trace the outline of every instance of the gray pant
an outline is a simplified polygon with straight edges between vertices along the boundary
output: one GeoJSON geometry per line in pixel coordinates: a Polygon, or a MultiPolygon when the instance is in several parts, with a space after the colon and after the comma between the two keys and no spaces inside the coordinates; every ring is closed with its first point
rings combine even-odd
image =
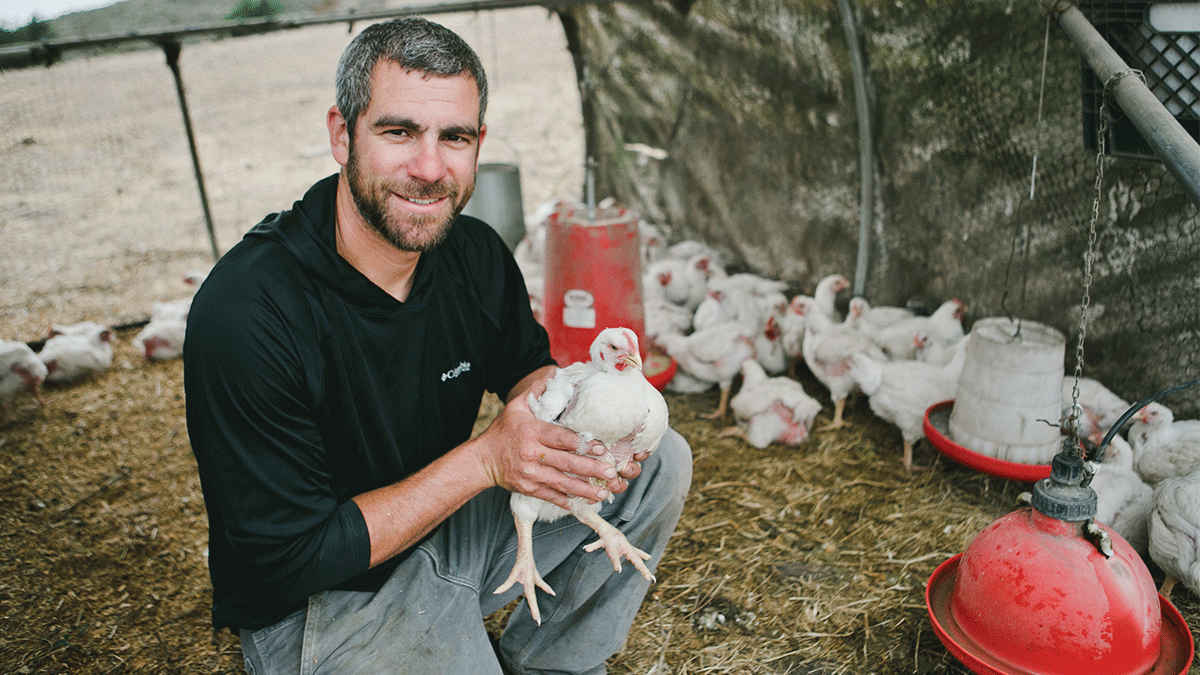
{"type": "MultiPolygon", "coordinates": [[[[259,631],[241,631],[243,653],[249,675],[310,675],[327,674],[500,675],[501,670],[482,620],[523,593],[520,583],[501,596],[491,592],[505,581],[515,560],[516,538],[507,491],[495,488],[482,493],[452,515],[394,573],[378,592],[325,591],[310,597],[307,608],[259,631]]],[[[603,551],[584,553],[581,546],[596,539],[592,530],[569,515],[551,523],[538,522],[533,529],[536,567],[558,596],[537,592],[543,620],[541,627],[532,620],[524,600],[516,607],[500,641],[500,651],[508,670],[517,673],[606,673],[605,661],[620,649],[650,584],[626,560],[619,575],[603,551]]],[[[655,569],[678,520],[691,479],[691,450],[681,435],[669,429],[655,453],[643,465],[643,473],[600,514],[620,529],[633,545],[651,554],[650,569],[655,569]]]]}

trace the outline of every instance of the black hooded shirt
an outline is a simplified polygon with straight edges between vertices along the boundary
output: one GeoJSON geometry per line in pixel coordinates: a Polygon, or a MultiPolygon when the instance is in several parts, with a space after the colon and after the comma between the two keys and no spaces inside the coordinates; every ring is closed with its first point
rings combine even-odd
{"type": "Polygon", "coordinates": [[[350,497],[399,481],[469,439],[485,389],[503,398],[522,377],[552,362],[546,331],[534,320],[520,271],[500,236],[480,220],[460,215],[442,245],[420,256],[410,294],[403,303],[392,298],[336,253],[334,204],[338,175],[317,182],[291,210],[267,217],[219,260],[194,298],[188,318],[184,354],[188,432],[199,470],[209,521],[209,559],[215,627],[256,629],[267,626],[304,607],[309,595],[326,589],[377,590],[408,552],[368,570],[370,543],[364,518],[350,497]]]}

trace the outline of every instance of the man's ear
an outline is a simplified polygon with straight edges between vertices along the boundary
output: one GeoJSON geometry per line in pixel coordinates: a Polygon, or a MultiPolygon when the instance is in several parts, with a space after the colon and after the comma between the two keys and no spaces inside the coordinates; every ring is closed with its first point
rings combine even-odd
{"type": "Polygon", "coordinates": [[[327,116],[327,125],[333,157],[340,165],[345,166],[349,158],[350,131],[345,119],[336,105],[329,109],[327,116]]]}

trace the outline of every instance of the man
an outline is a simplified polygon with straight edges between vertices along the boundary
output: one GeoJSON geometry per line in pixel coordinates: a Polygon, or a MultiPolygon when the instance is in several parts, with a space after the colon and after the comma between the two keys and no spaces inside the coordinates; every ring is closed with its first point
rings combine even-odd
{"type": "Polygon", "coordinates": [[[570,518],[537,526],[534,543],[539,570],[558,595],[544,598],[540,628],[520,604],[494,650],[482,620],[521,594],[520,585],[496,596],[512,565],[517,538],[508,506],[510,489],[565,506],[570,495],[606,501],[601,513],[657,564],[681,511],[691,473],[690,448],[670,429],[657,451],[618,474],[602,461],[573,453],[579,438],[568,429],[533,419],[525,395],[540,392],[554,369],[544,329],[534,321],[520,272],[500,237],[480,221],[458,215],[472,193],[480,143],[485,139],[486,79],[475,53],[452,31],[418,18],[372,25],[350,43],[337,68],[337,103],[326,116],[332,149],[342,171],[319,182],[289,210],[266,218],[218,262],[192,302],[184,357],[189,431],[208,509],[214,626],[239,630],[248,673],[321,673],[501,673],[500,658],[512,673],[604,673],[604,661],[620,648],[649,584],[636,572],[615,573],[605,556],[581,551],[592,530],[570,518]],[[469,438],[485,390],[498,394],[507,404],[486,432],[469,438]]]}

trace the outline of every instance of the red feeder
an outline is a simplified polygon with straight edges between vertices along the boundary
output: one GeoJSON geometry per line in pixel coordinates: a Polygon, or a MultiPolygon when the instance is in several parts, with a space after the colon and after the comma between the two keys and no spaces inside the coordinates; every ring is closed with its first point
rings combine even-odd
{"type": "Polygon", "coordinates": [[[583,205],[563,203],[548,220],[545,246],[544,323],[550,338],[551,354],[560,365],[589,360],[589,348],[598,333],[606,328],[621,326],[632,329],[638,336],[644,372],[648,380],[660,389],[671,379],[675,370],[675,363],[666,356],[648,353],[645,336],[644,307],[642,299],[639,219],[635,213],[619,206],[600,208],[589,218],[589,208],[583,205]]]}
{"type": "Polygon", "coordinates": [[[1035,483],[1031,509],[1022,509],[997,519],[978,534],[965,552],[943,563],[932,575],[926,589],[926,603],[934,630],[949,651],[976,674],[1096,675],[1177,675],[1188,672],[1194,649],[1190,631],[1170,602],[1158,595],[1145,563],[1126,541],[1108,527],[1092,521],[1097,496],[1085,482],[1082,460],[1070,453],[1068,439],[1063,452],[1053,458],[1051,476],[1035,483]]]}

